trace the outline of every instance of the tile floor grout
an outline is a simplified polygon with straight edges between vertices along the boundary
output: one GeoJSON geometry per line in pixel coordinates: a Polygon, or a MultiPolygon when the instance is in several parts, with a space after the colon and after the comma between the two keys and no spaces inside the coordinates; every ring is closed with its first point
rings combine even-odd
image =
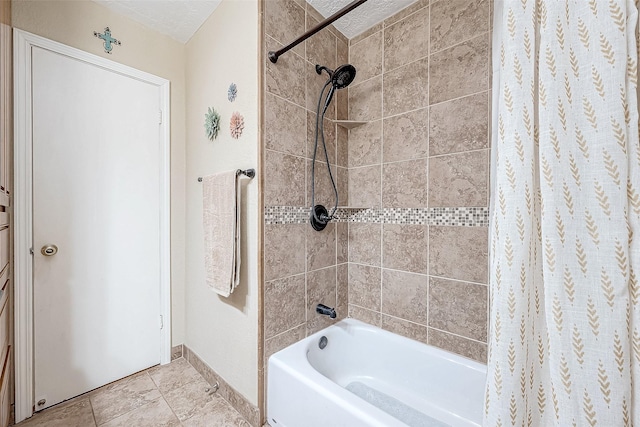
{"type": "MultiPolygon", "coordinates": [[[[167,402],[163,392],[160,391],[161,396],[165,401],[175,417],[180,421],[180,425],[182,425],[182,422],[171,405],[167,402]]],[[[154,380],[154,382],[155,383],[157,387],[158,385],[154,380]]],[[[176,388],[178,389],[184,387],[183,385],[182,387],[176,388]]],[[[153,382],[153,378],[151,376],[151,378],[153,382]]]]}
{"type": "Polygon", "coordinates": [[[181,357],[164,366],[156,366],[137,373],[41,411],[32,417],[15,426],[20,427],[114,427],[118,426],[155,427],[184,427],[221,425],[243,427],[252,427],[221,395],[209,393],[205,391],[210,385],[189,363],[185,358],[181,357]]]}

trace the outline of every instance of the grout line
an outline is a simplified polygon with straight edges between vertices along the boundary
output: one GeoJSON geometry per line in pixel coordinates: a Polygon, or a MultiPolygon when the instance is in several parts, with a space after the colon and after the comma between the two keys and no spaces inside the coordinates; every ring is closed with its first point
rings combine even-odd
{"type": "MultiPolygon", "coordinates": [[[[303,46],[305,63],[303,72],[304,76],[304,94],[303,99],[305,114],[304,151],[306,159],[308,159],[308,135],[309,131],[308,126],[309,126],[307,109],[308,83],[308,77],[306,74],[307,69],[306,58],[307,57],[306,48],[307,43],[305,41],[303,46]]],[[[304,197],[305,205],[309,205],[310,201],[306,199],[310,196],[309,191],[310,187],[308,178],[309,172],[308,160],[305,160],[305,164],[304,168],[305,172],[304,185],[304,197]]],[[[307,4],[305,4],[304,11],[304,24],[306,30],[307,16],[307,4]]],[[[306,264],[306,255],[305,257],[305,308],[306,306],[306,264]]],[[[305,236],[305,245],[304,249],[306,254],[306,233],[305,236]]],[[[305,311],[305,323],[306,321],[306,309],[305,311]]]]}
{"type": "Polygon", "coordinates": [[[380,120],[385,120],[393,118],[422,110],[429,109],[432,107],[438,106],[445,103],[453,101],[461,100],[465,98],[486,93],[490,92],[487,89],[467,94],[457,97],[441,101],[431,104],[419,107],[414,109],[403,111],[403,112],[386,116],[383,116],[374,120],[364,120],[370,122],[374,122],[380,120]]]}
{"type": "MultiPolygon", "coordinates": [[[[197,414],[197,412],[195,412],[188,417],[184,420],[180,420],[174,409],[171,405],[167,400],[165,395],[156,384],[156,387],[160,393],[163,399],[181,425],[183,421],[185,421],[191,418],[197,414]]],[[[180,385],[180,386],[166,392],[169,393],[181,389],[192,383],[197,381],[197,379],[188,382],[180,385]]],[[[199,378],[208,383],[202,374],[196,370],[199,378]]],[[[196,369],[189,363],[191,362],[186,361],[189,367],[196,369]]],[[[230,404],[237,413],[238,411],[228,402],[226,402],[230,404]]],[[[226,401],[221,395],[217,396],[221,398],[226,401]]],[[[212,398],[216,398],[212,395],[211,396],[212,398]]]]}
{"type": "Polygon", "coordinates": [[[384,53],[385,51],[383,43],[382,50],[382,70],[380,73],[368,78],[368,79],[360,81],[352,86],[355,88],[359,86],[372,80],[376,78],[381,78],[381,80],[384,80],[384,75],[394,72],[399,69],[411,65],[429,58],[430,55],[426,55],[410,61],[399,66],[388,70],[384,69],[384,53]]]}
{"type": "MultiPolygon", "coordinates": [[[[380,207],[384,206],[384,168],[383,164],[384,154],[384,119],[383,121],[385,106],[385,82],[384,76],[387,71],[385,68],[385,58],[386,52],[384,40],[387,31],[383,21],[381,33],[382,37],[381,46],[382,53],[381,56],[381,86],[380,95],[381,99],[380,108],[381,130],[380,164],[379,205],[380,207]]],[[[380,245],[379,254],[380,266],[384,265],[384,225],[382,222],[379,229],[380,235],[380,245]]],[[[380,288],[379,305],[381,311],[384,303],[382,290],[383,284],[383,275],[381,269],[380,274],[379,290],[380,288]]],[[[380,314],[379,317],[380,327],[382,324],[382,318],[380,314]]]]}
{"type": "MultiPolygon", "coordinates": [[[[365,40],[375,35],[380,32],[382,32],[384,28],[384,24],[380,23],[381,24],[382,24],[381,28],[379,30],[375,31],[363,38],[352,44],[351,40],[360,36],[371,29],[368,29],[359,34],[356,35],[350,39],[349,40],[349,49],[359,44],[365,40]]],[[[370,27],[372,28],[376,27],[374,26],[375,27],[370,27]]]]}
{"type": "Polygon", "coordinates": [[[489,149],[490,148],[486,147],[485,148],[481,148],[477,149],[463,151],[453,152],[435,155],[433,156],[428,157],[430,158],[437,158],[455,155],[470,153],[485,152],[489,150],[489,149]]]}
{"type": "Polygon", "coordinates": [[[441,105],[448,102],[460,100],[469,97],[485,93],[487,93],[487,97],[488,95],[488,90],[485,89],[483,90],[467,94],[457,97],[437,102],[429,105],[429,108],[441,105]]]}
{"type": "MultiPolygon", "coordinates": [[[[357,88],[357,87],[370,82],[371,80],[378,79],[382,80],[382,75],[385,73],[381,72],[380,74],[376,74],[375,76],[370,77],[366,80],[363,80],[359,82],[354,84],[353,86],[349,85],[349,88],[357,88]]],[[[384,47],[383,50],[384,52],[384,47]]]]}
{"type": "MultiPolygon", "coordinates": [[[[428,13],[429,31],[428,40],[428,51],[429,57],[427,67],[428,73],[427,96],[427,104],[430,104],[431,84],[431,60],[432,48],[431,44],[432,16],[432,1],[430,1],[428,7],[429,8],[428,13]]],[[[427,276],[430,272],[430,226],[427,226],[425,231],[426,235],[426,266],[427,276]]],[[[427,137],[426,139],[427,151],[428,156],[431,151],[430,143],[431,131],[431,110],[429,105],[427,112],[427,137]]],[[[430,318],[430,296],[430,279],[427,279],[427,299],[426,304],[427,326],[430,318]]],[[[427,194],[427,209],[431,208],[429,203],[430,197],[429,198],[430,170],[431,165],[429,159],[427,159],[427,184],[426,188],[427,194]]],[[[427,342],[429,342],[429,332],[427,327],[427,342]]]]}
{"type": "Polygon", "coordinates": [[[324,267],[318,268],[312,270],[308,270],[307,274],[308,273],[315,273],[320,271],[327,270],[331,268],[337,268],[337,265],[339,264],[332,264],[334,265],[329,265],[324,267]]]}
{"type": "Polygon", "coordinates": [[[360,305],[353,303],[349,303],[349,305],[351,305],[360,309],[376,313],[379,315],[380,315],[383,313],[379,310],[374,310],[370,308],[364,307],[360,305]]]}
{"type": "MultiPolygon", "coordinates": [[[[160,394],[160,397],[152,400],[140,406],[134,408],[130,410],[116,416],[105,421],[101,424],[97,424],[97,419],[96,422],[97,427],[99,427],[131,413],[137,410],[139,410],[146,407],[156,401],[160,399],[164,400],[166,404],[166,399],[165,401],[164,397],[157,387],[156,388],[160,394]]],[[[168,404],[167,402],[167,406],[169,406],[168,404]]]]}
{"type": "MultiPolygon", "coordinates": [[[[387,162],[383,162],[382,165],[389,165],[401,163],[411,162],[423,160],[428,160],[430,156],[427,156],[423,157],[419,157],[411,159],[402,160],[398,160],[387,162]]],[[[428,197],[428,188],[426,189],[427,193],[427,199],[428,197]]],[[[423,209],[427,207],[422,207],[423,209]]],[[[424,171],[427,172],[429,171],[424,171]]]]}
{"type": "MultiPolygon", "coordinates": [[[[383,74],[387,74],[392,73],[400,69],[401,68],[409,66],[426,59],[429,60],[430,55],[428,53],[427,55],[417,58],[419,59],[414,59],[409,62],[403,64],[394,68],[389,69],[385,69],[383,74]]],[[[427,65],[427,69],[428,71],[428,67],[427,65]]],[[[384,62],[383,65],[384,67],[384,62]]]]}
{"type": "MultiPolygon", "coordinates": [[[[308,237],[308,232],[304,229],[304,241],[303,248],[305,256],[304,265],[304,316],[303,337],[307,336],[309,317],[308,300],[309,296],[308,285],[308,237]]],[[[305,152],[305,156],[309,156],[308,147],[309,145],[308,140],[309,128],[307,108],[309,102],[308,98],[310,89],[309,84],[309,79],[307,75],[308,63],[307,41],[304,42],[305,62],[305,92],[304,96],[305,120],[305,135],[304,140],[305,152]]],[[[314,185],[313,180],[315,177],[310,176],[311,172],[310,167],[315,167],[313,156],[309,159],[305,160],[305,180],[304,195],[305,205],[309,207],[311,194],[310,189],[314,185]]],[[[304,23],[306,28],[309,16],[309,4],[305,2],[304,13],[304,23]]],[[[316,117],[315,123],[318,123],[318,111],[315,111],[316,117]]]]}
{"type": "MultiPolygon", "coordinates": [[[[269,148],[265,148],[265,150],[285,155],[312,162],[313,159],[308,157],[290,153],[285,151],[277,150],[269,148]]],[[[321,163],[326,165],[326,162],[316,159],[316,163],[321,163]]]]}
{"type": "Polygon", "coordinates": [[[272,96],[304,110],[305,112],[305,122],[306,120],[306,106],[302,106],[278,94],[273,93],[265,89],[265,94],[268,95],[272,96]]]}
{"type": "Polygon", "coordinates": [[[475,285],[487,287],[488,285],[484,283],[471,281],[465,280],[455,279],[447,277],[434,275],[429,275],[430,277],[461,283],[475,285]]]}
{"type": "MultiPolygon", "coordinates": [[[[386,313],[381,311],[381,313],[380,311],[381,316],[385,316],[393,319],[402,321],[420,327],[425,328],[428,336],[428,329],[431,327],[427,324],[420,323],[400,317],[386,313]]],[[[412,338],[406,335],[404,335],[394,332],[395,333],[402,336],[416,340],[414,339],[416,338],[412,338]]]]}
{"type": "Polygon", "coordinates": [[[354,264],[362,266],[379,268],[382,270],[386,270],[392,272],[396,272],[408,274],[425,277],[428,277],[428,274],[424,273],[419,273],[410,271],[391,268],[380,266],[375,266],[367,264],[357,263],[354,262],[354,264]]]}
{"type": "MultiPolygon", "coordinates": [[[[488,69],[487,76],[487,109],[488,113],[487,134],[487,148],[488,146],[487,159],[486,197],[488,208],[491,204],[491,173],[492,141],[493,113],[492,109],[493,93],[493,89],[492,85],[493,81],[493,56],[495,48],[493,45],[493,23],[494,5],[493,0],[490,1],[488,21],[489,31],[488,41],[489,50],[487,65],[488,69]]],[[[487,312],[489,310],[489,302],[487,299],[487,312]]],[[[489,312],[487,313],[487,319],[490,319],[489,312]]],[[[490,242],[486,245],[489,246],[490,242]]]]}
{"type": "Polygon", "coordinates": [[[487,152],[485,161],[487,169],[485,186],[486,184],[486,195],[487,207],[490,213],[491,203],[491,172],[492,174],[491,167],[491,157],[492,153],[491,148],[487,148],[487,152]]]}
{"type": "Polygon", "coordinates": [[[333,309],[338,308],[339,304],[338,285],[339,287],[338,280],[338,264],[337,260],[338,254],[338,227],[337,223],[334,223],[334,236],[335,250],[334,254],[335,280],[335,285],[334,289],[335,295],[335,305],[333,309]]]}
{"type": "MultiPolygon", "coordinates": [[[[197,414],[195,412],[184,420],[180,420],[180,419],[173,408],[169,403],[162,392],[160,392],[162,397],[166,404],[169,408],[180,424],[181,425],[182,425],[182,421],[185,421],[191,418],[197,414]]],[[[186,386],[186,384],[182,386],[176,389],[176,390],[185,386],[186,386]]],[[[198,373],[201,377],[203,376],[198,373]]]]}
{"type": "MultiPolygon", "coordinates": [[[[366,83],[367,83],[377,78],[382,78],[383,74],[383,72],[380,72],[380,73],[370,77],[365,80],[362,80],[354,84],[353,85],[354,88],[366,83]]],[[[383,50],[385,49],[383,48],[382,48],[383,50]]]]}
{"type": "Polygon", "coordinates": [[[430,306],[431,300],[430,296],[431,292],[431,276],[429,276],[430,263],[429,258],[430,260],[430,247],[429,242],[430,244],[429,237],[430,237],[429,230],[428,226],[425,232],[427,236],[426,253],[426,260],[427,280],[426,287],[427,285],[426,300],[426,313],[427,335],[427,342],[429,342],[429,335],[428,326],[430,322],[430,306]]]}
{"type": "MultiPolygon", "coordinates": [[[[432,2],[429,1],[427,16],[429,26],[428,39],[428,46],[427,50],[428,54],[427,67],[427,104],[430,104],[431,86],[431,55],[432,51],[431,40],[432,21],[431,23],[432,2]]],[[[430,193],[429,191],[431,178],[430,171],[431,164],[429,159],[427,157],[426,168],[426,197],[427,209],[430,209],[430,193]]],[[[427,148],[426,152],[428,156],[431,151],[430,143],[431,123],[431,110],[428,106],[427,113],[426,144],[427,148]]],[[[430,227],[428,224],[425,231],[426,235],[426,271],[428,276],[430,269],[429,261],[430,257],[430,227]]],[[[427,277],[426,319],[427,326],[429,323],[430,309],[430,279],[427,277]]],[[[429,331],[427,327],[427,342],[429,342],[429,331]]]]}
{"type": "Polygon", "coordinates": [[[391,27],[412,16],[422,11],[426,8],[430,8],[430,3],[405,16],[402,18],[397,20],[390,24],[385,24],[385,22],[399,13],[400,13],[404,10],[412,6],[413,6],[413,2],[403,9],[401,9],[392,15],[382,21],[384,30],[385,29],[391,27]]]}
{"type": "Polygon", "coordinates": [[[474,36],[454,44],[433,52],[430,54],[437,54],[447,50],[450,49],[454,48],[460,45],[480,37],[485,36],[488,34],[490,35],[492,31],[488,30],[481,33],[479,33],[475,35],[474,36]]]}
{"type": "MultiPolygon", "coordinates": [[[[281,336],[294,330],[302,326],[305,326],[306,324],[306,320],[299,324],[298,324],[295,326],[277,334],[265,339],[265,342],[269,340],[271,340],[281,336]]],[[[306,310],[306,305],[305,307],[305,312],[306,310]]]]}
{"type": "Polygon", "coordinates": [[[427,326],[430,328],[440,332],[470,341],[480,344],[487,345],[487,342],[481,341],[451,332],[430,326],[427,326]]]}
{"type": "Polygon", "coordinates": [[[94,422],[95,426],[97,427],[98,425],[97,420],[95,415],[95,411],[93,407],[93,405],[91,401],[90,397],[88,397],[89,404],[91,409],[94,422]]]}
{"type": "MultiPolygon", "coordinates": [[[[431,43],[432,25],[432,9],[433,1],[429,1],[428,8],[428,23],[429,27],[428,38],[428,46],[427,51],[428,55],[427,72],[427,131],[426,142],[427,148],[426,152],[429,157],[431,151],[430,141],[431,125],[431,114],[430,95],[432,82],[431,77],[431,63],[432,47],[431,43]]],[[[430,226],[427,226],[425,231],[427,239],[426,246],[426,261],[427,283],[426,310],[427,336],[427,343],[430,343],[430,337],[428,325],[430,318],[430,296],[430,284],[431,280],[429,279],[430,265],[429,261],[430,257],[430,226]]],[[[426,176],[427,180],[426,193],[427,208],[430,208],[429,185],[431,180],[430,171],[430,161],[427,157],[427,165],[426,176]]]]}
{"type": "Polygon", "coordinates": [[[367,267],[379,268],[383,268],[381,267],[376,265],[366,264],[354,261],[350,261],[349,263],[355,265],[367,267]]]}
{"type": "Polygon", "coordinates": [[[447,277],[428,274],[429,273],[420,273],[404,270],[397,269],[375,265],[362,263],[360,262],[351,261],[348,263],[352,264],[365,267],[378,268],[394,272],[398,272],[403,273],[432,278],[441,279],[467,284],[482,286],[487,287],[488,285],[483,283],[465,280],[455,279],[447,277]]]}

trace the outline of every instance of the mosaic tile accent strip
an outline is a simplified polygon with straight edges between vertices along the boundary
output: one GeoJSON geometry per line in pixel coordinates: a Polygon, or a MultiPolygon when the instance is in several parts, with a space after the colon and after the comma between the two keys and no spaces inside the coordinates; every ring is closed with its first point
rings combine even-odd
{"type": "MultiPolygon", "coordinates": [[[[372,223],[447,226],[456,226],[487,227],[489,223],[489,207],[438,207],[436,208],[339,208],[335,215],[335,222],[372,223]]],[[[309,207],[278,206],[265,207],[265,224],[303,224],[309,222],[309,207]]]]}
{"type": "Polygon", "coordinates": [[[480,226],[489,227],[489,215],[490,211],[488,207],[439,207],[437,208],[430,208],[431,219],[429,225],[441,225],[464,226],[480,226]]]}
{"type": "Polygon", "coordinates": [[[265,209],[265,224],[300,224],[308,222],[310,209],[309,207],[281,206],[267,206],[265,209]]]}

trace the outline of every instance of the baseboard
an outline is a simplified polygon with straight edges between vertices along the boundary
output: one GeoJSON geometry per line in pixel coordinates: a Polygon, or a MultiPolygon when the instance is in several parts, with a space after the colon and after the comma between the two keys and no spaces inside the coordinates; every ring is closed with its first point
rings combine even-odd
{"type": "Polygon", "coordinates": [[[260,427],[260,415],[259,408],[251,403],[241,394],[232,387],[210,367],[196,354],[186,345],[181,345],[183,357],[213,386],[217,382],[219,386],[217,393],[228,402],[254,427],[260,427]]]}
{"type": "Polygon", "coordinates": [[[178,344],[180,345],[174,346],[172,347],[171,352],[171,361],[173,361],[179,358],[183,357],[184,353],[183,344],[178,344]]]}

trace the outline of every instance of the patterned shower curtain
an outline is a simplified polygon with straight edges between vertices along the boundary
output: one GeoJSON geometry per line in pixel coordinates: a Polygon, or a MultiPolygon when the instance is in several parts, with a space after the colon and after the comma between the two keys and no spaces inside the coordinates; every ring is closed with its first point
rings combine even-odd
{"type": "Polygon", "coordinates": [[[491,327],[484,425],[491,426],[640,426],[640,181],[640,151],[638,131],[637,6],[632,0],[506,0],[501,4],[496,0],[494,55],[495,62],[492,197],[490,256],[491,327]]]}

